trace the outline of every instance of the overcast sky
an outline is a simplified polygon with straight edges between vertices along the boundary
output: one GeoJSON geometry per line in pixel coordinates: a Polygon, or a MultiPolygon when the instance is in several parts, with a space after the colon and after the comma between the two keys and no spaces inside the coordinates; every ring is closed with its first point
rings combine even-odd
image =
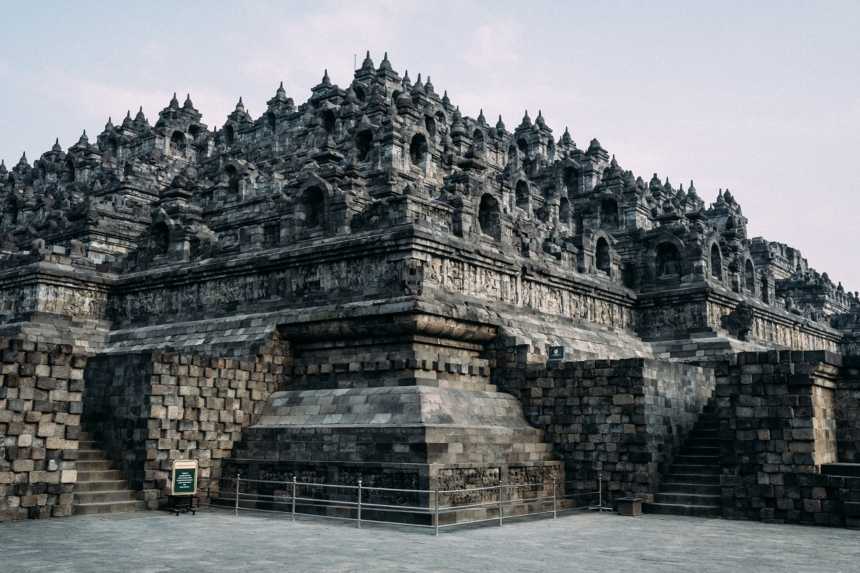
{"type": "Polygon", "coordinates": [[[475,116],[481,107],[492,122],[501,112],[509,129],[517,126],[526,108],[534,118],[539,108],[558,137],[567,125],[581,148],[596,136],[624,167],[647,179],[655,172],[676,184],[694,179],[700,195],[710,203],[719,188],[730,188],[750,220],[750,233],[798,247],[812,264],[852,290],[860,290],[860,181],[860,2],[636,2],[438,1],[334,2],[146,1],[127,8],[119,2],[0,2],[4,22],[0,36],[0,156],[11,167],[25,150],[32,162],[58,138],[64,148],[74,143],[84,128],[94,137],[111,115],[115,121],[141,105],[151,121],[174,93],[189,93],[210,127],[221,125],[240,95],[255,118],[282,79],[295,101],[304,101],[327,67],[334,82],[344,86],[352,79],[353,59],[369,48],[377,64],[386,49],[396,70],[431,76],[438,93],[445,89],[465,114],[475,116]]]}

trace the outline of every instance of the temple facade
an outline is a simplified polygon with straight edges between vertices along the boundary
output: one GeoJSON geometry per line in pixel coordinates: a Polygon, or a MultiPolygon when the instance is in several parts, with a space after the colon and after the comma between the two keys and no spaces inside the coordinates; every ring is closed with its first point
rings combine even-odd
{"type": "Polygon", "coordinates": [[[10,168],[0,163],[0,343],[0,520],[118,510],[93,483],[123,482],[130,493],[121,508],[157,507],[165,499],[172,460],[198,459],[204,493],[217,498],[221,481],[237,472],[266,479],[288,479],[446,489],[492,484],[545,482],[587,492],[602,473],[615,493],[642,495],[659,511],[697,505],[661,494],[684,461],[689,440],[716,427],[713,461],[718,481],[701,506],[724,516],[850,524],[850,501],[824,468],[860,460],[860,297],[811,267],[795,247],[750,236],[740,203],[728,189],[707,203],[696,188],[626,171],[596,138],[581,147],[567,128],[557,137],[540,112],[509,129],[501,119],[469,118],[430,80],[397,73],[386,55],[377,66],[368,55],[346,88],[333,84],[327,73],[298,106],[281,85],[256,119],[240,101],[219,128],[210,130],[188,96],[182,104],[175,96],[151,123],[142,110],[63,150],[58,143],[31,164],[26,157],[10,168]]]}

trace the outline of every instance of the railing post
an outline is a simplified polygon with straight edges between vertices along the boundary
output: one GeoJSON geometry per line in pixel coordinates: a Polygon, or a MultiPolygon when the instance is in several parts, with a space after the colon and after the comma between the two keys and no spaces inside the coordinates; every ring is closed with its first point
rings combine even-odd
{"type": "Polygon", "coordinates": [[[554,478],[553,481],[553,519],[557,518],[558,507],[557,500],[557,478],[554,478]]]}
{"type": "Polygon", "coordinates": [[[357,528],[361,528],[362,494],[362,481],[360,478],[358,481],[358,492],[357,515],[357,528]]]}
{"type": "Polygon", "coordinates": [[[439,491],[437,487],[434,491],[434,534],[438,537],[439,529],[439,491]]]}
{"type": "Polygon", "coordinates": [[[297,478],[293,474],[292,481],[292,485],[291,508],[291,518],[293,522],[295,521],[296,507],[297,478]]]}
{"type": "Polygon", "coordinates": [[[598,473],[598,482],[599,490],[598,488],[599,498],[599,504],[598,502],[599,511],[602,511],[603,505],[603,498],[602,489],[603,475],[602,471],[598,473]]]}
{"type": "Polygon", "coordinates": [[[241,473],[237,473],[236,478],[235,495],[234,516],[238,517],[239,505],[240,478],[241,473]]]}
{"type": "Polygon", "coordinates": [[[498,493],[498,498],[499,520],[499,526],[503,526],[503,485],[500,481],[498,488],[499,492],[498,493]]]}

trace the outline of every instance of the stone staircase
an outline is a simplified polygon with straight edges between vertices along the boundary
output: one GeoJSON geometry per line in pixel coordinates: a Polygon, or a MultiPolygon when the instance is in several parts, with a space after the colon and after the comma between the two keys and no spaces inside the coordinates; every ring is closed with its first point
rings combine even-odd
{"type": "Polygon", "coordinates": [[[720,478],[720,451],[718,434],[719,424],[715,414],[713,403],[708,403],[697,423],[674,460],[670,470],[662,479],[660,488],[653,503],[644,504],[643,510],[648,513],[711,517],[721,517],[720,478]]]}
{"type": "Polygon", "coordinates": [[[139,492],[131,490],[121,471],[115,468],[91,434],[82,431],[79,441],[77,468],[77,477],[73,505],[73,514],[93,514],[127,512],[145,509],[145,503],[140,498],[139,492]]]}

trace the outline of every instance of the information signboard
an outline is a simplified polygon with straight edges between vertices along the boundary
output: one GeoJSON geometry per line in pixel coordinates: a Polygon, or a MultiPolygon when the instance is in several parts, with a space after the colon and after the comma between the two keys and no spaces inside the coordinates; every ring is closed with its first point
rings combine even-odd
{"type": "Polygon", "coordinates": [[[186,495],[195,495],[197,491],[198,464],[197,460],[176,460],[172,462],[171,479],[171,495],[177,496],[186,495]]]}

